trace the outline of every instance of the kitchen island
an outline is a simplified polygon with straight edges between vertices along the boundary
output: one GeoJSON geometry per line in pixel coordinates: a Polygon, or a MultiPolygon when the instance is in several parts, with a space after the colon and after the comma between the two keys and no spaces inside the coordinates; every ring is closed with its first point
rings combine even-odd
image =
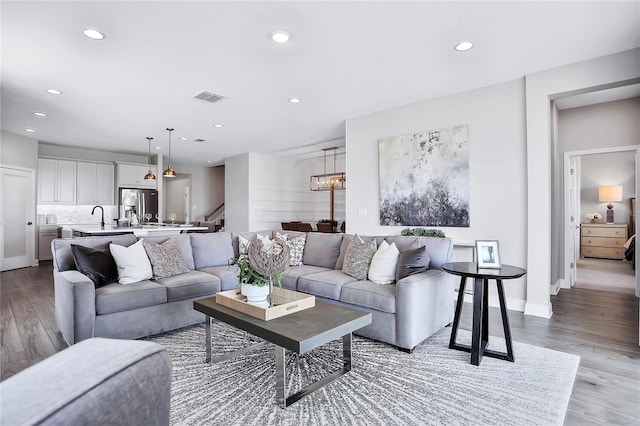
{"type": "Polygon", "coordinates": [[[67,225],[62,228],[72,231],[73,237],[116,235],[133,234],[137,237],[152,236],[163,236],[176,235],[182,232],[207,231],[208,227],[202,227],[190,225],[170,225],[151,224],[147,225],[140,225],[132,227],[119,227],[111,225],[107,225],[103,227],[99,225],[67,225]]]}

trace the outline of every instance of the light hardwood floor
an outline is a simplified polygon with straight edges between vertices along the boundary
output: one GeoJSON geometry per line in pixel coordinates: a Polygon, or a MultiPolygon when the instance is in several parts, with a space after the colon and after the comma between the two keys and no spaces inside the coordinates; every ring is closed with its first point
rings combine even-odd
{"type": "MultiPolygon", "coordinates": [[[[579,355],[581,360],[565,420],[565,425],[640,425],[640,348],[638,344],[638,300],[633,295],[580,289],[560,290],[552,299],[554,315],[550,319],[528,316],[510,310],[509,315],[514,340],[521,342],[579,355]]],[[[4,379],[66,347],[54,321],[54,295],[51,263],[37,267],[4,272],[0,276],[0,378],[4,379]]],[[[490,314],[490,336],[502,336],[499,310],[492,308],[490,314]]],[[[471,305],[465,304],[460,328],[471,330],[471,305]]]]}

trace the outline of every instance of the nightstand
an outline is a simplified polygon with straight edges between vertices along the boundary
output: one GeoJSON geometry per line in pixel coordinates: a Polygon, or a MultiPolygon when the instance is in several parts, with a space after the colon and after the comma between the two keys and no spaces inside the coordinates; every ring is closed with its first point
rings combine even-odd
{"type": "Polygon", "coordinates": [[[581,224],[581,256],[586,257],[617,259],[624,259],[624,244],[627,239],[627,232],[628,226],[625,224],[581,224]]]}

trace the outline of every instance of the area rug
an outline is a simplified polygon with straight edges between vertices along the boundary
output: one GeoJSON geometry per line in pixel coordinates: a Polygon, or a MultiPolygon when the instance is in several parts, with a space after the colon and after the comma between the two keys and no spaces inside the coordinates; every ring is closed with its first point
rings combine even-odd
{"type": "MultiPolygon", "coordinates": [[[[173,425],[499,425],[562,425],[579,363],[578,356],[520,343],[514,342],[515,363],[484,357],[479,367],[470,365],[470,353],[447,349],[451,328],[445,328],[407,354],[389,345],[354,335],[352,371],[285,409],[279,408],[275,400],[275,370],[273,346],[269,345],[231,360],[212,364],[205,364],[205,329],[203,324],[155,336],[147,339],[165,346],[173,362],[171,421],[173,425]]],[[[341,344],[337,341],[302,355],[287,352],[286,364],[290,393],[341,367],[341,344]]],[[[214,323],[212,329],[214,338],[213,355],[245,347],[257,341],[254,337],[221,323],[214,323]]],[[[504,340],[490,337],[490,348],[504,351],[504,340]]],[[[470,332],[459,330],[459,342],[470,341],[470,332]]]]}

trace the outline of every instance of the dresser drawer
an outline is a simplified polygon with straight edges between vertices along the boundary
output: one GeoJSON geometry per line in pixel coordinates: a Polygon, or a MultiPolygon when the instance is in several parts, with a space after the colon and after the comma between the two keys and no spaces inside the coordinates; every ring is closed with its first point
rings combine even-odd
{"type": "Polygon", "coordinates": [[[612,248],[622,248],[626,241],[626,238],[615,238],[593,237],[582,237],[582,245],[584,246],[612,248]]]}
{"type": "Polygon", "coordinates": [[[582,236],[585,237],[585,236],[598,237],[621,238],[626,239],[627,233],[626,227],[614,227],[604,226],[592,227],[588,227],[582,226],[582,236]]]}
{"type": "Polygon", "coordinates": [[[594,257],[616,259],[623,259],[625,248],[616,248],[594,247],[582,246],[582,256],[587,257],[594,257]]]}

